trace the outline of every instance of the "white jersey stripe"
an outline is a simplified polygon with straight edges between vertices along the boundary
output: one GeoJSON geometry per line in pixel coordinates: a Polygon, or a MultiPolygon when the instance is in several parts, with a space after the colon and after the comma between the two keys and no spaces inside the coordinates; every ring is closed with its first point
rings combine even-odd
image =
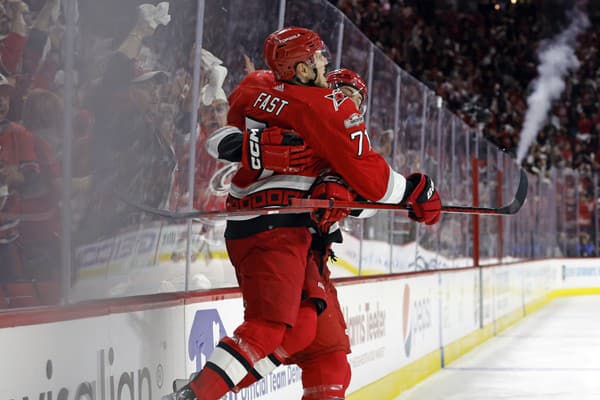
{"type": "Polygon", "coordinates": [[[387,190],[385,194],[378,202],[384,203],[395,204],[399,203],[402,199],[404,195],[406,188],[406,178],[389,167],[390,171],[387,190]]]}

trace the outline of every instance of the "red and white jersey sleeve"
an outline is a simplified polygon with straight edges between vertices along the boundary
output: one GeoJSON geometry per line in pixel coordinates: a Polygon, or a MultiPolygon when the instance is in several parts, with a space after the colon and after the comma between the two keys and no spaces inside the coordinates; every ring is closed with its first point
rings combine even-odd
{"type": "Polygon", "coordinates": [[[299,128],[306,142],[313,150],[316,156],[327,160],[334,170],[343,177],[350,186],[363,197],[372,201],[391,203],[397,203],[401,201],[405,192],[406,180],[402,175],[394,171],[380,154],[373,150],[363,118],[352,101],[337,90],[321,90],[309,92],[311,97],[307,104],[308,109],[303,115],[297,114],[299,128]],[[308,115],[317,115],[319,118],[307,118],[308,115]]]}

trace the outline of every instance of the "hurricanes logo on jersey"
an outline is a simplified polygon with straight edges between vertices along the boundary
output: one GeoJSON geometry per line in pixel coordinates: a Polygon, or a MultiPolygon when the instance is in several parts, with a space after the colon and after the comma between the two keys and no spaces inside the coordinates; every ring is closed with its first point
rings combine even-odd
{"type": "Polygon", "coordinates": [[[325,98],[332,100],[334,109],[336,112],[338,111],[340,106],[344,101],[348,99],[343,93],[340,89],[334,89],[331,93],[325,96],[325,98]]]}

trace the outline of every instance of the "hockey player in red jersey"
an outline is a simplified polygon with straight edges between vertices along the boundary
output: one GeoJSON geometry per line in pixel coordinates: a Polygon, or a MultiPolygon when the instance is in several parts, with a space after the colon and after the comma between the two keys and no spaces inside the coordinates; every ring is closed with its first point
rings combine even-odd
{"type": "MultiPolygon", "coordinates": [[[[319,173],[326,169],[338,171],[343,179],[362,197],[369,200],[392,203],[406,202],[413,206],[414,218],[429,225],[439,220],[440,202],[430,177],[417,173],[407,179],[392,170],[382,157],[371,149],[362,116],[340,89],[328,89],[325,77],[326,57],[323,43],[317,33],[301,28],[285,28],[270,35],[264,43],[264,57],[271,71],[256,71],[247,75],[231,95],[228,124],[248,133],[246,159],[242,159],[242,167],[233,178],[227,204],[228,209],[287,205],[291,197],[305,196],[312,187],[319,173]],[[279,173],[263,168],[262,161],[263,128],[269,126],[296,131],[313,153],[312,162],[296,174],[279,173]]],[[[235,331],[233,336],[223,338],[198,376],[185,388],[173,394],[173,399],[217,399],[233,388],[269,354],[278,354],[287,331],[302,325],[306,331],[298,336],[297,350],[307,346],[316,334],[316,316],[329,299],[317,290],[302,300],[305,278],[316,262],[311,255],[310,215],[304,214],[282,214],[230,219],[225,234],[228,252],[235,268],[245,305],[244,321],[235,331]]],[[[350,377],[350,369],[344,353],[325,367],[303,368],[304,399],[343,399],[350,377]]],[[[324,196],[345,186],[324,182],[324,196]]]]}
{"type": "MultiPolygon", "coordinates": [[[[316,210],[313,214],[314,230],[311,248],[311,255],[320,272],[320,276],[307,276],[305,287],[323,282],[327,296],[327,308],[317,316],[317,328],[315,337],[307,347],[298,351],[298,342],[302,346],[307,340],[298,340],[297,335],[307,334],[307,330],[303,325],[307,320],[297,321],[293,328],[287,330],[279,350],[258,361],[253,369],[233,390],[238,391],[248,386],[270,373],[281,363],[298,365],[303,370],[303,383],[306,397],[335,392],[335,396],[342,396],[350,377],[346,356],[350,351],[349,339],[346,333],[346,326],[335,288],[330,279],[330,271],[327,265],[327,259],[333,256],[330,243],[343,241],[341,231],[336,223],[348,215],[349,210],[341,209],[316,210]],[[328,376],[324,371],[332,371],[328,376]]],[[[293,173],[301,171],[312,162],[312,151],[302,143],[302,139],[293,132],[286,132],[276,127],[264,128],[261,134],[263,151],[261,161],[263,168],[280,173],[293,173]]],[[[249,137],[236,128],[228,127],[212,136],[208,141],[208,150],[215,158],[239,163],[249,147],[249,137]]],[[[330,87],[339,89],[354,102],[357,108],[363,113],[367,95],[367,87],[363,79],[356,73],[347,69],[338,69],[327,74],[326,79],[330,87]]],[[[313,185],[309,195],[313,197],[333,198],[341,200],[354,200],[353,191],[348,188],[340,177],[329,170],[324,170],[319,176],[313,185]]],[[[350,214],[355,217],[365,218],[373,214],[375,210],[355,210],[350,214]]],[[[187,381],[177,380],[177,387],[185,385],[187,381]]]]}

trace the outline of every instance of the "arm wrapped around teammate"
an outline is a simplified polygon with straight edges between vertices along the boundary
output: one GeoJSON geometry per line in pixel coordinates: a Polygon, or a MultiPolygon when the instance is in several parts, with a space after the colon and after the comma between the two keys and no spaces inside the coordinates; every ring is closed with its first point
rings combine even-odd
{"type": "Polygon", "coordinates": [[[440,218],[441,208],[441,203],[439,195],[435,188],[433,181],[429,176],[421,173],[413,173],[406,178],[406,191],[402,203],[412,206],[408,216],[415,221],[424,223],[428,225],[432,225],[438,222],[440,218]]]}
{"type": "Polygon", "coordinates": [[[266,128],[250,128],[244,131],[242,145],[242,164],[247,168],[254,170],[268,169],[280,173],[296,173],[301,171],[311,162],[312,150],[305,145],[303,139],[294,132],[284,130],[278,127],[268,127],[266,128]]]}
{"type": "MultiPolygon", "coordinates": [[[[347,201],[352,201],[356,197],[353,191],[339,175],[329,172],[320,174],[317,178],[311,190],[310,197],[318,199],[329,199],[347,201]]],[[[322,232],[328,232],[331,225],[344,218],[350,214],[350,209],[338,208],[330,208],[326,209],[317,209],[310,216],[322,232]]]]}

